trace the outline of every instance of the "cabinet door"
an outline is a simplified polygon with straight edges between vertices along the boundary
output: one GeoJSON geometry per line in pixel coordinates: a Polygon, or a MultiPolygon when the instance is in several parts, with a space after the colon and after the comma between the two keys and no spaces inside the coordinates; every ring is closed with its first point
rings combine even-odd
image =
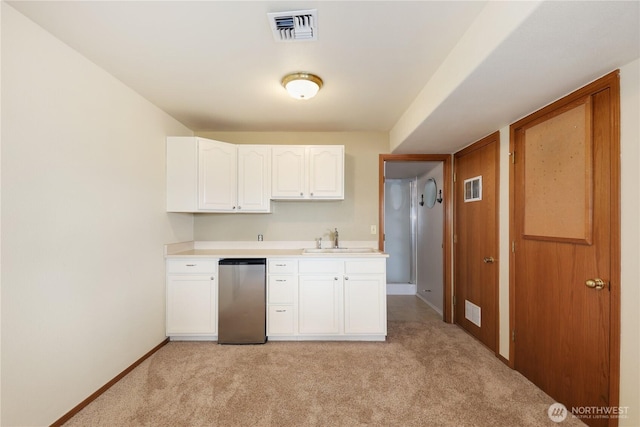
{"type": "Polygon", "coordinates": [[[206,335],[217,335],[217,320],[216,299],[217,295],[214,274],[208,275],[170,275],[167,279],[167,335],[179,334],[206,335]]]}
{"type": "Polygon", "coordinates": [[[309,192],[311,198],[344,199],[344,146],[311,146],[309,150],[309,192]]]}
{"type": "Polygon", "coordinates": [[[237,147],[231,144],[210,140],[198,139],[198,206],[200,210],[219,211],[235,211],[237,202],[237,147]]]}
{"type": "Polygon", "coordinates": [[[300,199],[305,197],[307,192],[305,146],[272,146],[272,198],[277,199],[300,199]]]}
{"type": "Polygon", "coordinates": [[[298,309],[299,317],[299,330],[300,334],[329,334],[334,335],[340,333],[341,299],[342,278],[338,276],[331,275],[327,276],[299,276],[299,305],[298,309]]]}
{"type": "Polygon", "coordinates": [[[386,335],[386,293],[385,286],[386,280],[383,275],[346,275],[344,279],[344,296],[345,302],[344,325],[346,334],[382,334],[386,335]]]}
{"type": "Polygon", "coordinates": [[[238,151],[238,183],[237,208],[239,211],[252,212],[270,212],[271,185],[271,151],[269,146],[243,146],[241,145],[237,147],[238,151]]]}

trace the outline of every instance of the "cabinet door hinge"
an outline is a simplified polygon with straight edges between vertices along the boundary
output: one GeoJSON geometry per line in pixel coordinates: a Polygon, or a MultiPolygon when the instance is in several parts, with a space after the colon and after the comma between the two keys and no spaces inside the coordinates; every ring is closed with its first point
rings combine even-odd
{"type": "Polygon", "coordinates": [[[514,164],[515,164],[515,150],[514,152],[510,152],[509,155],[511,158],[511,163],[514,164]]]}
{"type": "Polygon", "coordinates": [[[515,342],[515,330],[512,330],[512,337],[511,337],[513,342],[515,342]]]}
{"type": "Polygon", "coordinates": [[[456,297],[454,294],[452,298],[453,300],[453,305],[456,305],[456,297]]]}
{"type": "Polygon", "coordinates": [[[515,241],[512,241],[512,243],[511,247],[512,253],[515,253],[515,241]]]}
{"type": "Polygon", "coordinates": [[[456,173],[454,173],[453,176],[453,182],[456,183],[456,173]]]}
{"type": "Polygon", "coordinates": [[[457,234],[454,234],[453,242],[456,243],[457,243],[457,234]]]}

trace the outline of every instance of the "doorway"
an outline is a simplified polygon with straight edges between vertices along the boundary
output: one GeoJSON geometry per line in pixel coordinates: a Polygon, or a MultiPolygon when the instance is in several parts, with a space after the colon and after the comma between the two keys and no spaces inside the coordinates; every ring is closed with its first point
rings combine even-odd
{"type": "Polygon", "coordinates": [[[450,199],[451,155],[400,155],[384,154],[379,156],[379,249],[391,254],[388,263],[390,289],[397,289],[399,293],[417,295],[438,312],[446,322],[452,322],[451,295],[451,209],[452,203],[450,199]],[[425,192],[427,197],[431,194],[432,186],[436,187],[432,204],[425,200],[425,192]],[[424,256],[430,245],[437,256],[424,256]]]}

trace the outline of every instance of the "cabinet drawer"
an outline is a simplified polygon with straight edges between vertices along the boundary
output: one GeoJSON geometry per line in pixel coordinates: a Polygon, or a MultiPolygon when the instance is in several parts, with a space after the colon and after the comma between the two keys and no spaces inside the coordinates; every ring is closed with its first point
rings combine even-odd
{"type": "Polygon", "coordinates": [[[285,259],[268,259],[268,274],[296,274],[298,270],[298,264],[297,260],[285,259]]]}
{"type": "Polygon", "coordinates": [[[167,273],[213,273],[217,272],[218,264],[218,259],[171,259],[167,261],[167,273]]]}
{"type": "Polygon", "coordinates": [[[366,259],[359,259],[355,260],[349,260],[345,262],[345,274],[386,274],[386,259],[378,259],[374,260],[366,259]]]}
{"type": "Polygon", "coordinates": [[[342,273],[342,266],[343,260],[331,259],[316,259],[312,260],[301,260],[299,263],[299,274],[338,274],[342,273]]]}
{"type": "Polygon", "coordinates": [[[269,306],[267,314],[267,335],[295,335],[295,320],[293,306],[281,306],[277,305],[275,306],[269,306]]]}
{"type": "Polygon", "coordinates": [[[297,276],[292,275],[274,276],[270,275],[268,279],[268,302],[271,304],[275,303],[278,304],[293,304],[295,299],[295,293],[298,283],[297,276]]]}

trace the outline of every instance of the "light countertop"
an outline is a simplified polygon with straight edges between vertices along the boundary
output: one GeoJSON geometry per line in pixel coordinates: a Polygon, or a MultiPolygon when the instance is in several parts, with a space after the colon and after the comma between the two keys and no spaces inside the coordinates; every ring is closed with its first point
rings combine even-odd
{"type": "Polygon", "coordinates": [[[181,242],[165,246],[165,258],[281,258],[286,257],[307,258],[346,257],[350,258],[357,257],[389,257],[386,253],[379,251],[372,246],[372,242],[344,242],[343,247],[348,248],[361,248],[374,249],[373,252],[304,253],[304,248],[314,248],[313,243],[305,242],[181,242]]]}

